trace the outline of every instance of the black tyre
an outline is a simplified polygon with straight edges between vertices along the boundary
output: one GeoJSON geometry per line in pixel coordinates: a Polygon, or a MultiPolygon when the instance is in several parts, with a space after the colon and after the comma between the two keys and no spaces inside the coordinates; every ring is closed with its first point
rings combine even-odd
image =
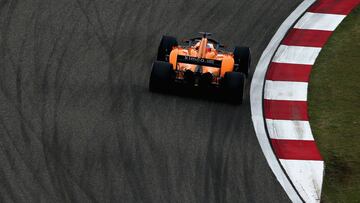
{"type": "Polygon", "coordinates": [[[167,36],[163,36],[160,43],[158,50],[157,60],[160,61],[168,61],[167,55],[169,55],[172,50],[173,47],[178,45],[177,39],[175,37],[167,36]]]}
{"type": "Polygon", "coordinates": [[[251,62],[251,55],[249,47],[235,47],[234,52],[233,51],[234,56],[235,64],[238,64],[238,70],[235,70],[243,73],[247,76],[248,76],[251,62]]]}
{"type": "Polygon", "coordinates": [[[226,100],[231,103],[237,104],[241,104],[243,100],[243,95],[245,83],[245,75],[241,72],[226,72],[223,81],[224,95],[226,100]]]}
{"type": "Polygon", "coordinates": [[[152,91],[165,91],[170,90],[171,86],[174,81],[175,77],[175,73],[171,64],[166,62],[159,61],[155,61],[153,64],[149,84],[149,90],[152,91]]]}

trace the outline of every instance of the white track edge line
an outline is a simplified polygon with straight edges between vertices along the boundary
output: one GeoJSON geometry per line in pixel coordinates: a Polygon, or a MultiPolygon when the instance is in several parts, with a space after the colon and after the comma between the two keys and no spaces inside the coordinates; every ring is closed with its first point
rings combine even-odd
{"type": "Polygon", "coordinates": [[[250,90],[250,97],[251,111],[253,123],[258,140],[267,161],[274,174],[292,202],[303,202],[302,198],[300,197],[281,167],[279,162],[273,151],[266,133],[263,112],[263,91],[265,79],[266,72],[272,58],[277,48],[289,30],[301,16],[316,0],[304,0],[287,18],[281,25],[269,43],[265,50],[264,50],[255,70],[252,80],[250,90]]]}

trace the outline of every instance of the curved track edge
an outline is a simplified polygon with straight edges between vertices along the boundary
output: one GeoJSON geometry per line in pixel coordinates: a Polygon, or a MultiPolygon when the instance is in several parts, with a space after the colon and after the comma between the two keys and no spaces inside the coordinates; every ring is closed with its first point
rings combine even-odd
{"type": "Polygon", "coordinates": [[[256,67],[252,80],[250,90],[250,99],[252,119],[255,131],[257,137],[262,150],[269,165],[274,174],[281,185],[289,197],[291,201],[296,202],[302,202],[304,201],[297,191],[294,187],[292,183],[282,167],[273,150],[268,137],[265,126],[265,122],[263,112],[263,96],[265,80],[265,76],[267,71],[268,66],[274,54],[278,47],[290,28],[297,20],[316,0],[305,0],[295,9],[281,25],[275,34],[262,54],[260,59],[256,67]]]}
{"type": "MultiPolygon", "coordinates": [[[[269,50],[274,52],[263,53],[254,75],[257,77],[250,93],[252,113],[258,116],[263,113],[263,129],[255,129],[259,142],[271,168],[287,194],[293,202],[320,202],[322,185],[324,173],[324,161],[316,145],[310,126],[307,105],[308,82],[312,66],[323,47],[333,32],[342,21],[360,2],[359,0],[342,1],[328,0],[319,0],[315,3],[310,1],[304,1],[294,12],[306,3],[306,12],[296,18],[291,29],[278,31],[273,38],[281,38],[281,43],[276,42],[268,45],[269,50]],[[262,81],[263,87],[259,89],[262,81]],[[260,95],[263,97],[258,101],[260,95]],[[272,160],[275,156],[276,161],[272,160]]],[[[254,128],[261,127],[254,122],[261,123],[261,118],[253,115],[254,128]]],[[[292,13],[287,20],[293,15],[292,13]]]]}

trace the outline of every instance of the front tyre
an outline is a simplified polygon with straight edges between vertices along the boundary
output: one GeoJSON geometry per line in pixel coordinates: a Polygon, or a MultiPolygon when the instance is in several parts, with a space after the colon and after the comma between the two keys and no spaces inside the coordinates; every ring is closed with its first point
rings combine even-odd
{"type": "Polygon", "coordinates": [[[243,73],[247,76],[248,76],[251,62],[251,57],[250,48],[248,47],[235,47],[234,51],[233,52],[235,64],[239,65],[238,66],[238,70],[236,70],[243,73]]]}
{"type": "Polygon", "coordinates": [[[160,61],[164,61],[168,62],[169,61],[167,56],[169,55],[173,48],[174,47],[178,46],[178,43],[176,38],[175,37],[167,36],[163,36],[160,43],[158,50],[157,60],[160,61]]]}

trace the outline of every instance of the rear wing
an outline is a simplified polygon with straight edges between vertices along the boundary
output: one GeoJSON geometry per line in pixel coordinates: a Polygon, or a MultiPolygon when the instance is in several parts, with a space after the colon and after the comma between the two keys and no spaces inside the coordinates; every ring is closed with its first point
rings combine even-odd
{"type": "Polygon", "coordinates": [[[206,66],[218,68],[221,68],[222,61],[221,60],[217,60],[201,58],[194,57],[181,55],[178,55],[177,58],[177,63],[184,63],[198,65],[202,66],[206,66]]]}

